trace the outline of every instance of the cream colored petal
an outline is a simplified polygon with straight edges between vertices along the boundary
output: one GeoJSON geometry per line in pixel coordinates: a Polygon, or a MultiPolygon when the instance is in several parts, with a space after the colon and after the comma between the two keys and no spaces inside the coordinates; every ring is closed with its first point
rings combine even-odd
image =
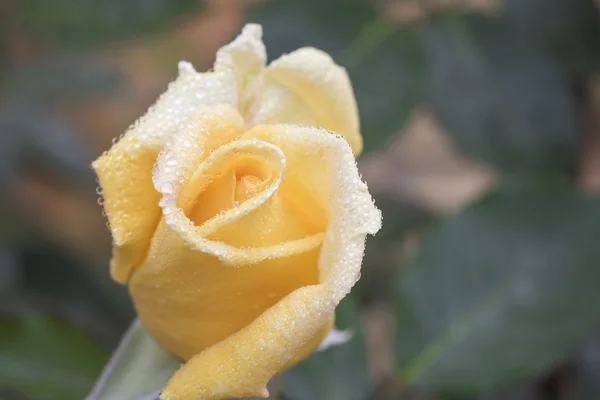
{"type": "Polygon", "coordinates": [[[218,72],[228,73],[232,73],[237,84],[239,100],[238,109],[243,112],[246,107],[248,91],[247,87],[252,84],[253,80],[264,71],[266,63],[266,50],[262,40],[262,26],[255,24],[246,24],[243,29],[242,32],[234,41],[220,49],[217,53],[214,70],[218,72]]]}
{"type": "Polygon", "coordinates": [[[358,112],[352,87],[346,71],[334,62],[328,54],[313,48],[302,48],[280,58],[271,63],[264,75],[263,85],[255,89],[253,101],[245,116],[251,125],[270,123],[300,124],[320,127],[337,133],[345,137],[356,156],[362,151],[362,138],[360,133],[358,112]]]}
{"type": "Polygon", "coordinates": [[[98,176],[100,185],[103,190],[104,206],[110,225],[113,238],[113,257],[111,261],[111,274],[116,281],[125,283],[135,265],[141,261],[160,217],[160,210],[158,206],[159,193],[154,190],[152,183],[152,168],[160,151],[166,141],[179,127],[183,122],[203,107],[221,103],[237,106],[237,89],[234,81],[223,73],[198,74],[189,63],[179,63],[180,75],[157,101],[155,105],[128,130],[122,139],[100,157],[92,164],[98,176]]]}
{"type": "Polygon", "coordinates": [[[179,65],[179,77],[169,85],[168,90],[160,96],[156,103],[127,131],[126,135],[138,138],[145,146],[160,150],[170,136],[177,131],[186,120],[204,108],[221,105],[228,105],[237,109],[238,103],[238,86],[236,80],[232,78],[231,72],[227,70],[204,73],[198,73],[190,63],[182,61],[179,65]]]}
{"type": "Polygon", "coordinates": [[[322,201],[330,220],[319,256],[319,284],[298,288],[266,311],[240,331],[195,356],[176,373],[162,394],[164,400],[190,399],[215,400],[237,397],[267,396],[266,385],[268,380],[295,360],[306,357],[321,341],[313,341],[315,337],[324,338],[333,317],[335,308],[359,278],[366,234],[373,234],[380,228],[381,216],[359,175],[353,155],[347,142],[339,136],[314,128],[281,125],[256,127],[243,138],[257,138],[277,146],[295,167],[304,167],[290,180],[290,176],[295,169],[290,163],[286,181],[290,181],[290,190],[309,184],[310,175],[316,184],[328,184],[314,188],[315,202],[322,201]],[[306,346],[311,341],[311,350],[306,346]],[[318,171],[320,175],[311,175],[318,171]]]}

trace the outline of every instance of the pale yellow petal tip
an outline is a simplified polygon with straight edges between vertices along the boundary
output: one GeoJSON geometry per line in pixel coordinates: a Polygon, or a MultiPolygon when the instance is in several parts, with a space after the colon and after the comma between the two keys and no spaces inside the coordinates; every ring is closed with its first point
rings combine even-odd
{"type": "Polygon", "coordinates": [[[335,62],[330,55],[323,51],[312,47],[304,47],[285,55],[269,64],[267,71],[267,76],[297,94],[312,110],[317,118],[318,126],[343,136],[350,145],[355,158],[362,152],[363,140],[360,131],[360,124],[358,110],[350,79],[346,70],[335,62]]]}
{"type": "Polygon", "coordinates": [[[355,158],[358,158],[362,153],[364,147],[363,143],[363,139],[361,133],[357,131],[356,135],[349,135],[347,138],[354,154],[355,158]]]}
{"type": "Polygon", "coordinates": [[[96,171],[99,166],[99,162],[100,158],[102,158],[103,155],[100,155],[99,157],[90,164],[93,170],[96,171]]]}
{"type": "Polygon", "coordinates": [[[373,201],[373,208],[372,206],[373,215],[371,216],[372,224],[367,232],[367,233],[371,235],[375,235],[382,227],[383,219],[382,211],[378,208],[377,207],[373,201]]]}
{"type": "Polygon", "coordinates": [[[197,73],[195,69],[191,63],[186,61],[180,61],[178,64],[178,71],[180,75],[193,74],[197,73]]]}
{"type": "Polygon", "coordinates": [[[113,280],[118,283],[124,285],[128,283],[130,277],[134,267],[133,263],[121,259],[121,255],[124,253],[123,249],[119,249],[114,251],[110,263],[110,275],[113,280]]]}
{"type": "Polygon", "coordinates": [[[232,42],[224,46],[218,50],[214,67],[216,71],[222,70],[224,68],[232,67],[237,63],[237,68],[248,69],[250,71],[239,71],[242,72],[249,72],[254,68],[259,68],[265,64],[267,56],[266,52],[266,48],[262,40],[262,26],[257,24],[246,24],[242,30],[241,34],[236,37],[232,42]],[[241,55],[242,59],[240,59],[241,63],[234,60],[236,54],[241,55]],[[241,64],[248,64],[244,68],[241,64]]]}
{"type": "Polygon", "coordinates": [[[105,151],[92,162],[91,165],[92,168],[98,177],[98,179],[99,179],[103,169],[106,165],[106,161],[108,154],[109,149],[108,151],[105,151]]]}
{"type": "Polygon", "coordinates": [[[262,40],[263,31],[261,25],[256,23],[248,23],[243,27],[242,32],[240,36],[244,37],[248,37],[253,39],[256,40],[262,40]]]}

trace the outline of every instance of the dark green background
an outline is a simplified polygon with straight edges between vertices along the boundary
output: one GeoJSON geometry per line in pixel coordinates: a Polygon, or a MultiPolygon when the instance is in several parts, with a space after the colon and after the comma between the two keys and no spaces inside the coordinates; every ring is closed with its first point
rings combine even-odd
{"type": "MultiPolygon", "coordinates": [[[[419,109],[431,110],[457,155],[488,167],[496,178],[493,185],[456,209],[441,211],[375,186],[371,188],[384,216],[383,230],[368,242],[362,280],[338,310],[338,325],[355,330],[351,343],[316,354],[282,376],[279,397],[291,400],[497,400],[600,400],[600,196],[580,183],[586,167],[583,156],[600,126],[591,83],[597,78],[600,59],[600,16],[593,0],[504,0],[501,11],[487,13],[459,5],[438,8],[435,1],[299,0],[271,0],[245,7],[235,1],[203,2],[188,0],[24,0],[0,5],[0,361],[0,396],[4,399],[83,399],[134,315],[125,290],[108,278],[109,241],[99,235],[93,255],[77,253],[36,221],[36,215],[22,211],[23,182],[29,179],[76,193],[94,203],[96,182],[88,164],[101,151],[91,130],[84,130],[66,109],[83,104],[98,107],[127,100],[132,77],[120,68],[119,60],[139,43],[155,43],[158,49],[152,64],[173,74],[178,57],[199,61],[198,69],[208,68],[215,52],[191,54],[166,38],[182,27],[230,24],[220,44],[239,31],[243,20],[262,23],[270,59],[303,46],[320,47],[347,69],[355,88],[365,145],[363,160],[381,157],[419,109]],[[417,19],[393,18],[391,2],[417,6],[423,14],[417,19]],[[373,328],[372,315],[383,309],[388,322],[383,333],[373,328]],[[228,7],[239,9],[233,18],[212,18],[228,7]],[[408,257],[398,257],[407,242],[418,243],[408,257]],[[380,372],[381,350],[393,361],[380,372]]],[[[398,177],[382,170],[391,186],[398,177]]]]}

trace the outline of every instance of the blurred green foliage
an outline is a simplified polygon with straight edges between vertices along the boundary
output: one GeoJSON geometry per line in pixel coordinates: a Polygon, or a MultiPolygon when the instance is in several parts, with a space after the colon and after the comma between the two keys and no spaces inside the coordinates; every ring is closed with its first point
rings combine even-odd
{"type": "MultiPolygon", "coordinates": [[[[260,1],[245,10],[247,21],[263,23],[264,39],[271,59],[302,46],[320,47],[348,70],[356,92],[367,156],[380,155],[420,107],[430,107],[454,147],[463,157],[489,165],[498,175],[498,184],[457,212],[445,216],[413,200],[376,191],[376,202],[384,212],[384,228],[367,246],[362,280],[337,311],[338,325],[356,332],[350,343],[318,353],[280,377],[272,397],[290,400],[514,400],[592,400],[600,397],[600,246],[600,198],[578,186],[585,139],[591,126],[586,93],[600,66],[600,18],[594,0],[504,0],[502,11],[486,14],[461,7],[433,7],[434,1],[300,0],[260,1]],[[364,317],[376,305],[386,305],[391,312],[393,329],[377,343],[394,355],[393,373],[373,378],[373,350],[367,344],[364,317]],[[416,5],[424,14],[402,22],[392,16],[390,2],[416,5]],[[414,237],[419,243],[409,259],[393,256],[414,237]]],[[[148,38],[175,28],[189,16],[212,12],[205,2],[186,0],[93,1],[89,0],[27,0],[0,6],[0,196],[2,227],[0,238],[0,397],[8,399],[79,399],[88,393],[133,314],[124,289],[110,282],[107,275],[108,248],[103,258],[83,260],[57,246],[56,241],[26,216],[12,213],[11,202],[24,172],[39,172],[47,179],[94,197],[95,181],[88,164],[97,152],[83,139],[87,135],[60,112],[63,107],[127,94],[127,77],[117,68],[99,61],[98,52],[115,43],[148,38]]],[[[140,330],[132,330],[116,366],[97,398],[146,398],[158,391],[181,362],[159,348],[140,330]]]]}
{"type": "Polygon", "coordinates": [[[159,32],[166,26],[189,13],[196,11],[201,7],[202,2],[194,0],[134,0],[125,2],[114,0],[100,2],[92,0],[24,0],[15,4],[16,10],[16,18],[10,24],[31,34],[42,38],[47,43],[58,47],[71,46],[81,47],[88,45],[139,37],[141,35],[159,32]]]}
{"type": "Polygon", "coordinates": [[[427,82],[430,102],[439,118],[459,149],[470,155],[513,173],[527,173],[531,171],[545,173],[555,170],[567,173],[575,169],[581,137],[581,113],[567,76],[550,56],[511,29],[506,20],[478,15],[452,15],[435,18],[423,29],[424,45],[427,50],[429,71],[427,82]]]}
{"type": "Polygon", "coordinates": [[[182,361],[175,356],[163,350],[145,331],[140,322],[136,320],[122,339],[114,353],[111,360],[89,396],[89,400],[132,399],[144,399],[157,397],[157,393],[165,386],[169,379],[181,365],[182,361]]]}
{"type": "Polygon", "coordinates": [[[20,316],[10,317],[5,315],[0,321],[0,352],[2,359],[0,366],[0,387],[6,387],[33,398],[81,398],[85,396],[108,358],[108,352],[81,330],[60,321],[42,315],[26,313],[20,316]]]}
{"type": "Polygon", "coordinates": [[[481,392],[540,375],[572,354],[592,333],[600,317],[598,306],[598,285],[600,273],[596,260],[600,257],[600,248],[595,245],[596,232],[600,229],[600,199],[585,195],[569,184],[540,185],[531,181],[525,186],[509,184],[500,187],[460,213],[444,220],[425,238],[418,256],[398,275],[397,300],[399,309],[412,311],[409,318],[399,318],[397,327],[399,346],[400,374],[408,383],[460,394],[481,392]],[[422,344],[406,349],[405,343],[422,344]]]}

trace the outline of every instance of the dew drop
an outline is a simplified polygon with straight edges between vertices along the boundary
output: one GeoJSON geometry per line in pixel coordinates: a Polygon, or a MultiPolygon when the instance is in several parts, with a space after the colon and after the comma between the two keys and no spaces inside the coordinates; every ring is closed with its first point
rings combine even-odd
{"type": "Polygon", "coordinates": [[[173,194],[174,189],[172,184],[168,182],[166,182],[161,185],[161,192],[168,195],[171,194],[173,194]]]}

